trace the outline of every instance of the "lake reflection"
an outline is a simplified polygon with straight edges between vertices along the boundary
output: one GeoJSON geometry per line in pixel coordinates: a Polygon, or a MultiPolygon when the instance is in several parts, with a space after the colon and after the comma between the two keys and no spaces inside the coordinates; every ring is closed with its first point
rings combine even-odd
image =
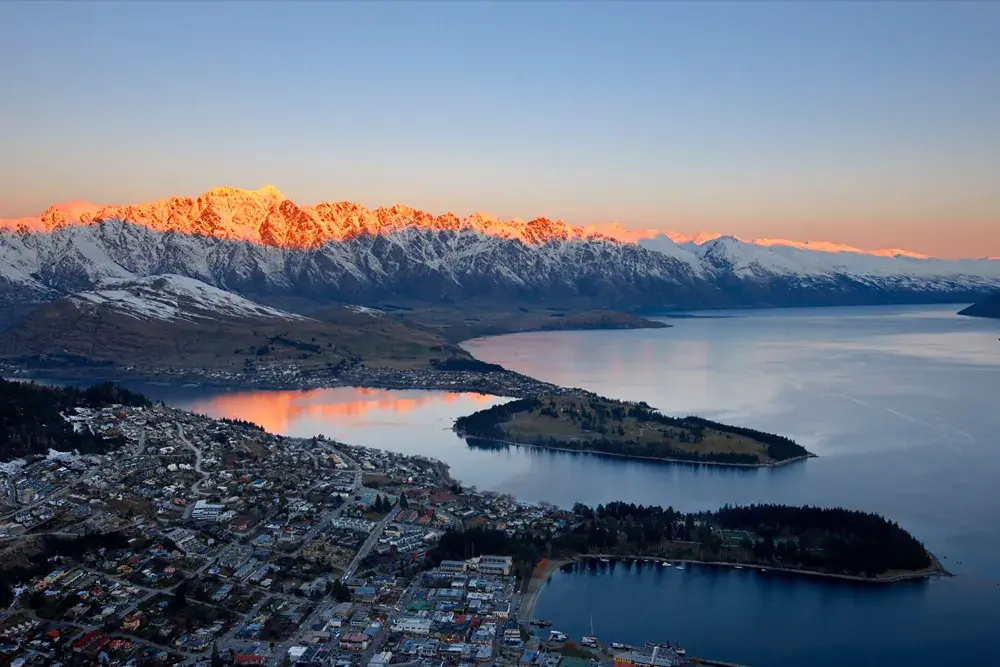
{"type": "Polygon", "coordinates": [[[471,412],[497,403],[496,397],[475,393],[400,391],[348,387],[295,391],[246,391],[226,393],[191,401],[186,407],[195,412],[215,417],[237,418],[253,422],[271,432],[300,437],[315,436],[317,427],[327,428],[325,435],[342,439],[355,430],[379,425],[409,424],[396,418],[419,409],[433,419],[435,414],[452,414],[454,408],[469,408],[471,412]],[[439,409],[443,406],[451,406],[445,410],[439,409]]]}

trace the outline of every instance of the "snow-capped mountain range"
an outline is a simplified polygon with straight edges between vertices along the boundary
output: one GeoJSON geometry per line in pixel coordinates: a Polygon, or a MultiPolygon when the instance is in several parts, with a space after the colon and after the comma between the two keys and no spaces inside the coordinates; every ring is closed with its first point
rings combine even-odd
{"type": "Polygon", "coordinates": [[[642,234],[631,240],[607,229],[577,227],[544,218],[504,221],[479,212],[462,220],[451,213],[438,216],[403,206],[370,210],[351,202],[326,203],[300,208],[270,185],[255,191],[220,187],[194,198],[173,197],[148,204],[105,207],[82,202],[53,206],[38,217],[0,221],[0,303],[30,303],[100,288],[108,283],[171,273],[259,299],[304,298],[320,303],[457,302],[468,299],[627,308],[682,308],[765,305],[818,305],[963,300],[1000,288],[1000,260],[939,260],[888,251],[865,252],[827,244],[806,244],[778,240],[744,241],[726,236],[689,240],[664,234],[642,234]]]}

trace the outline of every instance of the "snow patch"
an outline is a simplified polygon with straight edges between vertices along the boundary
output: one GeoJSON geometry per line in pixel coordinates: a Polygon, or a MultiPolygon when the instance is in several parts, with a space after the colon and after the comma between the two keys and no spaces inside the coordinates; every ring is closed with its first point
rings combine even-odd
{"type": "Polygon", "coordinates": [[[384,314],[383,311],[370,307],[358,305],[348,305],[346,308],[356,313],[368,315],[374,317],[380,317],[384,314]]]}
{"type": "Polygon", "coordinates": [[[97,290],[80,292],[70,297],[70,301],[81,307],[104,305],[109,306],[124,314],[138,319],[172,321],[185,320],[189,321],[223,319],[271,319],[302,320],[309,319],[302,316],[262,305],[230,292],[213,287],[195,279],[171,274],[146,277],[125,282],[104,281],[97,290]]]}

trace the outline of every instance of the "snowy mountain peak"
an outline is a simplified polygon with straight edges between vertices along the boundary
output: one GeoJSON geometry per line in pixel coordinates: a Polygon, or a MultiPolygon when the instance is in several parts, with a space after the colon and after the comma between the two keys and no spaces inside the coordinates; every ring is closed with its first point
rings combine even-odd
{"type": "Polygon", "coordinates": [[[166,274],[125,281],[105,281],[95,290],[79,292],[68,298],[79,309],[99,307],[111,309],[121,314],[143,320],[188,321],[232,319],[271,319],[304,320],[302,316],[264,306],[227,291],[216,288],[194,279],[178,275],[166,274]]]}

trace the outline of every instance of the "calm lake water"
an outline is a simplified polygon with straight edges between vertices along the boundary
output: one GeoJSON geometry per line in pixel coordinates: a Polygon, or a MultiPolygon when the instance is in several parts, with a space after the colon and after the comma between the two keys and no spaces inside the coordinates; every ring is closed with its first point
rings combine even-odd
{"type": "Polygon", "coordinates": [[[139,387],[152,397],[207,414],[250,419],[274,431],[296,436],[326,435],[354,443],[433,456],[451,464],[453,475],[469,485],[508,492],[526,500],[594,504],[617,499],[693,510],[712,509],[726,503],[772,502],[844,506],[883,513],[916,534],[958,577],[888,587],[862,586],[723,569],[616,568],[557,573],[543,591],[535,614],[575,637],[589,634],[592,615],[596,633],[609,642],[677,641],[693,654],[762,667],[1000,665],[1000,406],[1000,321],[957,317],[958,307],[928,306],[735,311],[668,320],[673,329],[529,333],[470,341],[465,346],[478,357],[542,379],[622,399],[643,400],[671,415],[695,414],[792,436],[820,457],[778,469],[752,470],[634,461],[516,447],[498,450],[471,449],[448,429],[456,417],[504,400],[474,394],[336,389],[301,392],[233,392],[149,385],[139,387]]]}

